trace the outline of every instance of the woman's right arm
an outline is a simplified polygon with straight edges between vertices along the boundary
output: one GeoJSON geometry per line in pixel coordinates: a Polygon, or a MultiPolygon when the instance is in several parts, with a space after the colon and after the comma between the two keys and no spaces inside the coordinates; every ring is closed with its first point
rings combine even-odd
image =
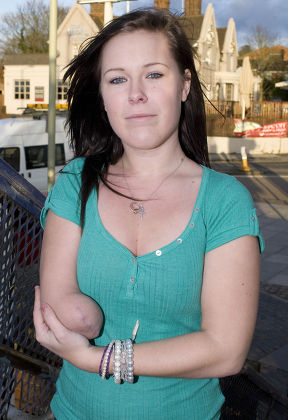
{"type": "Polygon", "coordinates": [[[94,338],[98,336],[102,326],[103,318],[102,311],[94,300],[80,292],[77,279],[77,258],[81,237],[81,228],[76,224],[58,216],[49,210],[47,215],[41,253],[40,266],[40,275],[41,301],[49,304],[53,309],[57,316],[64,326],[71,330],[81,334],[88,338],[94,338]]]}

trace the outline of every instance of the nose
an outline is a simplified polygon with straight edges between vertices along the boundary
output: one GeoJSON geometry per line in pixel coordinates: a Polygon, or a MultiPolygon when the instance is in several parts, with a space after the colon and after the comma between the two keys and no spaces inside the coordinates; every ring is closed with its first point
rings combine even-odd
{"type": "Polygon", "coordinates": [[[138,83],[136,85],[136,83],[132,85],[130,90],[128,99],[129,103],[133,104],[142,103],[146,103],[148,99],[147,95],[146,95],[142,86],[138,83]]]}

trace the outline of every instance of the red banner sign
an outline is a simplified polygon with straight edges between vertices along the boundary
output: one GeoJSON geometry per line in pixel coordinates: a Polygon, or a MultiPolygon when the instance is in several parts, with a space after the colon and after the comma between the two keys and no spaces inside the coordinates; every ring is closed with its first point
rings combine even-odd
{"type": "Polygon", "coordinates": [[[247,121],[242,122],[241,120],[235,120],[235,128],[234,133],[236,136],[255,137],[286,137],[288,133],[288,121],[279,122],[271,124],[266,124],[262,126],[255,128],[252,125],[256,123],[245,122],[247,121]],[[240,128],[243,123],[243,129],[240,128]]]}

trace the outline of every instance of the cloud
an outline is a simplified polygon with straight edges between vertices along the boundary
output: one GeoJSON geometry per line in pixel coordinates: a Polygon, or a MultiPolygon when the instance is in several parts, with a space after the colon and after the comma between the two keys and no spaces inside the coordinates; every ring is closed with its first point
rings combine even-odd
{"type": "MultiPolygon", "coordinates": [[[[288,26],[287,22],[288,10],[288,0],[253,0],[248,2],[247,0],[214,0],[212,2],[215,12],[216,23],[217,27],[226,27],[230,17],[234,18],[236,25],[238,44],[243,45],[247,42],[246,38],[251,32],[254,27],[258,25],[265,27],[271,34],[274,34],[278,37],[276,42],[288,47],[288,26]]],[[[130,1],[130,9],[145,7],[153,7],[155,1],[151,0],[130,1]]],[[[174,12],[182,13],[182,0],[170,0],[170,9],[174,12]]],[[[114,3],[114,14],[119,15],[126,12],[126,2],[114,3]]],[[[207,6],[211,0],[202,0],[202,13],[204,13],[207,6]]]]}
{"type": "MultiPolygon", "coordinates": [[[[270,33],[274,34],[278,37],[278,41],[285,42],[287,46],[288,30],[287,20],[288,12],[288,0],[254,0],[250,2],[246,0],[216,0],[212,2],[215,12],[216,23],[218,27],[226,26],[230,17],[234,18],[236,24],[237,34],[239,44],[245,43],[246,38],[254,27],[258,25],[265,27],[270,33]]],[[[203,0],[202,10],[203,14],[210,0],[203,0]]]]}

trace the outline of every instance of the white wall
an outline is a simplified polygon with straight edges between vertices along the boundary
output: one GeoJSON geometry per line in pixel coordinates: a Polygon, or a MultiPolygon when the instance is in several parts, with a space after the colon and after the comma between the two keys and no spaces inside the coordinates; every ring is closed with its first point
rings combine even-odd
{"type": "Polygon", "coordinates": [[[225,154],[236,153],[241,154],[241,147],[245,146],[246,150],[249,154],[261,154],[265,153],[278,154],[288,154],[288,137],[257,137],[253,138],[233,137],[208,137],[208,149],[210,153],[218,153],[216,154],[225,153],[225,154]]]}
{"type": "Polygon", "coordinates": [[[75,3],[58,29],[57,36],[57,47],[58,55],[57,59],[58,77],[60,79],[62,78],[65,72],[64,67],[78,54],[79,48],[84,41],[91,37],[96,35],[99,31],[99,29],[93,20],[82,5],[75,3]]]}
{"type": "Polygon", "coordinates": [[[21,114],[23,110],[17,108],[26,108],[27,104],[34,103],[48,103],[49,95],[49,69],[48,65],[5,65],[4,72],[4,103],[6,107],[6,112],[9,114],[21,114]],[[14,94],[14,81],[22,79],[30,80],[30,99],[15,99],[14,94]],[[44,86],[44,102],[35,102],[35,86],[44,86]]]}

